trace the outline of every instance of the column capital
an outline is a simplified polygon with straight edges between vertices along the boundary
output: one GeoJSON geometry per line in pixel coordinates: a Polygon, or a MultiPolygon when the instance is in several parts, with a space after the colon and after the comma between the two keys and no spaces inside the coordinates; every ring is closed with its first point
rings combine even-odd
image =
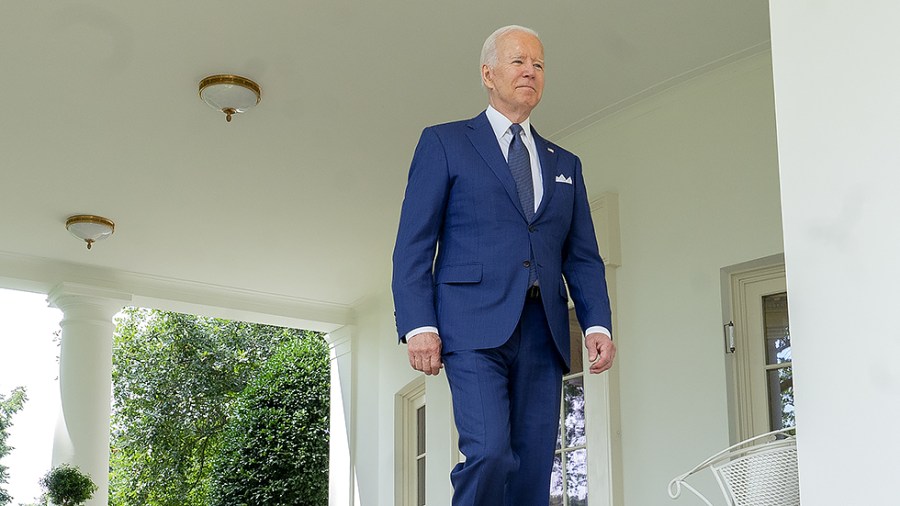
{"type": "Polygon", "coordinates": [[[325,334],[324,338],[329,346],[331,353],[333,359],[340,356],[350,353],[352,345],[352,338],[355,331],[355,325],[346,325],[331,332],[325,334]]]}
{"type": "Polygon", "coordinates": [[[48,294],[47,301],[50,306],[55,307],[65,312],[78,307],[90,306],[96,309],[101,309],[111,317],[123,307],[131,302],[133,296],[127,293],[105,288],[70,282],[62,282],[53,287],[48,294]]]}

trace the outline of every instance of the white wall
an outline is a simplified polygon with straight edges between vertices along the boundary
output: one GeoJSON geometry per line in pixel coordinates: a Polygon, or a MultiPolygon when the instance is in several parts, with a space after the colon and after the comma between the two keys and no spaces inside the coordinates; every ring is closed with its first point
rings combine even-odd
{"type": "Polygon", "coordinates": [[[900,40],[896,27],[900,18],[900,4],[894,0],[876,0],[861,3],[830,0],[796,0],[770,3],[788,285],[791,292],[791,320],[796,393],[801,494],[804,505],[897,504],[897,450],[900,446],[900,332],[893,319],[900,304],[896,283],[900,276],[900,238],[898,232],[900,169],[900,71],[896,55],[900,40]]]}
{"type": "Polygon", "coordinates": [[[622,440],[625,483],[625,504],[632,506],[672,505],[665,491],[667,481],[729,443],[722,333],[720,271],[722,267],[782,252],[782,239],[770,59],[766,52],[707,73],[617,113],[557,142],[581,156],[590,195],[611,190],[619,195],[622,258],[618,273],[618,324],[614,332],[619,346],[622,440]]]}

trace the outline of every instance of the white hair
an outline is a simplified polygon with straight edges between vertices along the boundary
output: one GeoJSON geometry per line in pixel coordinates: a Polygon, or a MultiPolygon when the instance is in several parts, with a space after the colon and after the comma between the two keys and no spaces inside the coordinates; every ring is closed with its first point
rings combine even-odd
{"type": "Polygon", "coordinates": [[[480,67],[486,65],[491,69],[498,63],[497,46],[497,42],[502,36],[512,32],[523,32],[534,36],[539,39],[538,33],[530,28],[518,25],[508,25],[498,29],[488,36],[484,43],[481,53],[480,67]]]}

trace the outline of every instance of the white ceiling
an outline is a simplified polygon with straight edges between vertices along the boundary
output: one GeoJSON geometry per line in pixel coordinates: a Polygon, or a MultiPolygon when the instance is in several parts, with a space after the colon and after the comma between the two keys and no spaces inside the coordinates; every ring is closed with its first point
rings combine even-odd
{"type": "Polygon", "coordinates": [[[715,61],[768,41],[767,0],[595,0],[548,2],[397,1],[350,2],[200,0],[144,2],[4,0],[0,10],[0,252],[106,267],[111,269],[347,305],[389,285],[390,257],[407,169],[420,130],[429,124],[475,116],[487,103],[478,79],[478,56],[483,39],[497,26],[514,23],[531,26],[543,35],[548,78],[543,101],[531,119],[540,132],[552,137],[640,92],[715,61]],[[258,107],[228,123],[198,98],[196,85],[204,76],[236,72],[260,83],[263,97],[258,107]],[[89,252],[63,229],[66,216],[78,213],[99,214],[116,220],[116,234],[89,252]]]}

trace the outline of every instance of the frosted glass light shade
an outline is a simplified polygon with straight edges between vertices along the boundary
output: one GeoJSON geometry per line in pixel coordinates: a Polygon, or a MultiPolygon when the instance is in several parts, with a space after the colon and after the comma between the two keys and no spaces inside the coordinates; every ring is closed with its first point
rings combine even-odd
{"type": "Polygon", "coordinates": [[[75,215],[68,218],[66,222],[66,229],[77,238],[84,240],[87,244],[87,248],[91,249],[93,243],[105,239],[114,233],[115,225],[113,221],[99,216],[89,215],[75,215]]]}
{"type": "Polygon", "coordinates": [[[233,114],[242,113],[258,104],[261,98],[260,88],[256,83],[249,79],[240,76],[223,74],[206,77],[199,83],[199,92],[201,99],[211,107],[226,114],[226,120],[230,121],[233,114]]]}

